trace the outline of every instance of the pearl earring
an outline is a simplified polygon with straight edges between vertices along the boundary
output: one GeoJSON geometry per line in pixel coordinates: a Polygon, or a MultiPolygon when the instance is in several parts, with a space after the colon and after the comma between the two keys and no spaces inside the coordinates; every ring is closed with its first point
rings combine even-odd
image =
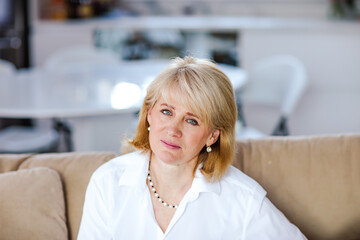
{"type": "Polygon", "coordinates": [[[150,131],[150,127],[148,127],[147,130],[150,131]]]}
{"type": "Polygon", "coordinates": [[[209,154],[212,150],[211,146],[208,146],[206,149],[206,150],[209,154]]]}

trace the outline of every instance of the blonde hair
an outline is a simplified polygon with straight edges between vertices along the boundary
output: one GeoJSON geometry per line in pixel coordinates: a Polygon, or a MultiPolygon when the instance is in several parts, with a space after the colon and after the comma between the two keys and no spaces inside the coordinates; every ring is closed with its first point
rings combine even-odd
{"type": "Polygon", "coordinates": [[[217,66],[209,60],[189,57],[183,58],[175,58],[168,67],[163,70],[149,86],[140,113],[138,126],[134,138],[129,143],[133,146],[146,152],[151,151],[150,147],[148,130],[149,124],[147,120],[148,111],[152,108],[160,97],[169,98],[170,90],[177,89],[182,100],[189,109],[200,116],[209,129],[220,129],[220,135],[217,141],[211,146],[212,151],[208,154],[205,147],[200,151],[194,173],[199,165],[202,164],[201,171],[208,181],[215,181],[221,178],[233,160],[235,144],[235,126],[237,114],[234,93],[231,82],[228,78],[217,66]]]}

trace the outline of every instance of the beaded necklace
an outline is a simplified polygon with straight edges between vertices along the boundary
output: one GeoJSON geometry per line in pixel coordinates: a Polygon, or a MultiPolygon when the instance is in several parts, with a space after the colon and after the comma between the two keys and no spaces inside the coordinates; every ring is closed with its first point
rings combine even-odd
{"type": "Polygon", "coordinates": [[[157,199],[158,199],[158,201],[162,203],[164,207],[165,206],[170,208],[174,208],[177,209],[178,207],[178,205],[173,205],[169,204],[162,200],[162,199],[157,192],[155,187],[151,179],[150,172],[149,170],[148,173],[147,179],[149,180],[149,184],[152,190],[152,191],[157,199]]]}

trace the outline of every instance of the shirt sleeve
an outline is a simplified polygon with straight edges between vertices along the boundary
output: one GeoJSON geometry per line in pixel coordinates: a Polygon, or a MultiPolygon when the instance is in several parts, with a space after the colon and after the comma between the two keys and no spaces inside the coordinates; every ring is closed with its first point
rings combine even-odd
{"type": "Polygon", "coordinates": [[[85,200],[83,208],[83,213],[82,217],[78,236],[77,240],[86,240],[105,239],[103,240],[111,239],[111,236],[109,232],[107,223],[108,215],[108,209],[105,201],[104,200],[104,196],[102,192],[102,188],[100,187],[98,182],[92,178],[88,186],[86,193],[85,200]]]}
{"type": "Polygon", "coordinates": [[[260,239],[265,240],[305,240],[307,239],[296,226],[289,222],[289,221],[282,212],[281,212],[271,203],[269,199],[264,196],[261,201],[254,201],[249,208],[250,212],[248,216],[247,226],[245,228],[245,233],[244,240],[256,240],[260,239]]]}

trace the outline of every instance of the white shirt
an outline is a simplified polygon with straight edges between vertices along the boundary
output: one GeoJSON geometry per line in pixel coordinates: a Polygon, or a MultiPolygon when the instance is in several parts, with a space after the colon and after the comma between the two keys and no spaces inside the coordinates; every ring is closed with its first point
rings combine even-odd
{"type": "Polygon", "coordinates": [[[106,163],[94,172],[87,189],[81,224],[78,237],[79,240],[89,240],[93,239],[150,240],[203,240],[265,240],[269,239],[278,240],[289,240],[306,239],[295,225],[290,223],[284,215],[265,197],[266,193],[258,183],[234,167],[229,168],[222,180],[214,183],[208,183],[198,169],[191,187],[180,203],[164,234],[155,219],[150,194],[146,184],[146,180],[148,169],[149,157],[139,152],[135,152],[118,157],[106,163]]]}

